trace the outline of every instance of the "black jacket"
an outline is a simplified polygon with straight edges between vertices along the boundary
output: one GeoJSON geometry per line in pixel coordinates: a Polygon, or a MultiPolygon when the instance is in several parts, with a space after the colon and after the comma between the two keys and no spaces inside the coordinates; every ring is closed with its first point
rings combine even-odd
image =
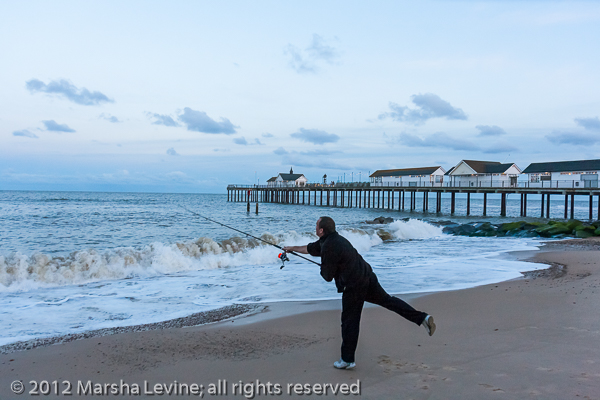
{"type": "Polygon", "coordinates": [[[346,238],[340,236],[337,232],[333,232],[321,237],[318,241],[307,244],[307,251],[311,256],[321,256],[321,275],[325,280],[329,282],[334,278],[338,292],[343,292],[347,289],[367,283],[372,272],[372,268],[362,257],[346,238]]]}

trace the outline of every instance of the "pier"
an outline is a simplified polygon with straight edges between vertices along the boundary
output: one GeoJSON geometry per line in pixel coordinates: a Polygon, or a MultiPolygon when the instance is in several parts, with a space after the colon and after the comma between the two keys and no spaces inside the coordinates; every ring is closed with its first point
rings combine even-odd
{"type": "Polygon", "coordinates": [[[333,185],[313,184],[296,186],[227,185],[227,201],[232,202],[255,202],[354,208],[367,208],[406,211],[417,211],[441,213],[444,192],[450,194],[450,214],[454,215],[456,211],[456,200],[458,195],[466,197],[466,216],[471,214],[471,195],[476,193],[483,194],[483,216],[487,216],[488,194],[500,194],[500,216],[506,216],[508,195],[520,197],[520,217],[527,217],[528,195],[536,194],[541,196],[540,218],[550,218],[550,203],[557,196],[564,197],[564,219],[574,219],[575,196],[589,198],[589,220],[600,218],[600,188],[590,188],[490,187],[480,186],[476,187],[430,186],[423,187],[381,186],[372,186],[368,183],[337,184],[333,185]],[[435,199],[432,212],[429,203],[431,194],[435,199]],[[424,194],[419,205],[417,193],[424,194]],[[596,211],[594,209],[594,196],[598,198],[596,211]]]}

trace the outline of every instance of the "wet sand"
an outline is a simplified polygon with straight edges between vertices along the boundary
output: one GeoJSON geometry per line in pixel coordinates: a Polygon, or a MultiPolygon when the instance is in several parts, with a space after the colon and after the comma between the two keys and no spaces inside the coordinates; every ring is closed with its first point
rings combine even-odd
{"type": "Polygon", "coordinates": [[[22,379],[26,390],[19,398],[30,398],[31,381],[55,381],[59,394],[49,394],[43,398],[61,398],[69,380],[73,398],[92,397],[120,398],[127,384],[131,393],[138,384],[141,395],[132,397],[159,396],[154,384],[165,384],[166,390],[184,390],[194,383],[202,386],[203,398],[250,398],[260,389],[260,398],[286,398],[357,397],[369,399],[600,399],[600,240],[588,239],[553,242],[532,255],[532,261],[553,265],[551,269],[527,273],[520,279],[458,291],[436,293],[424,296],[401,296],[417,308],[433,315],[439,330],[430,338],[423,329],[380,307],[367,307],[363,314],[356,369],[348,371],[334,369],[331,364],[339,358],[340,334],[340,301],[271,304],[265,311],[248,316],[233,316],[225,321],[199,326],[129,332],[100,336],[0,355],[0,399],[14,399],[10,382],[22,379]],[[82,396],[77,393],[98,387],[102,386],[102,394],[82,396]],[[210,395],[211,383],[214,390],[226,388],[228,393],[210,395]],[[341,394],[340,390],[357,391],[361,395],[341,394]],[[327,396],[318,394],[326,389],[327,396]]]}

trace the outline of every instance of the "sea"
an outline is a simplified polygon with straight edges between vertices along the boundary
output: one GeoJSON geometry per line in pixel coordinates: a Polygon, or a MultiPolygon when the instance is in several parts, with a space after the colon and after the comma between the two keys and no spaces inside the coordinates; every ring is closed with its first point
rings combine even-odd
{"type": "MultiPolygon", "coordinates": [[[[245,203],[228,202],[226,194],[187,194],[0,191],[0,345],[99,329],[158,322],[235,304],[340,299],[334,285],[321,279],[318,265],[294,256],[281,268],[279,249],[238,232],[244,232],[279,246],[303,245],[316,240],[315,225],[319,216],[328,215],[336,221],[338,231],[354,245],[376,272],[383,287],[390,293],[403,294],[455,290],[517,278],[521,272],[546,267],[505,257],[507,252],[538,249],[540,239],[507,237],[473,238],[443,234],[440,222],[449,221],[464,223],[473,221],[510,222],[519,216],[519,202],[508,199],[508,217],[499,218],[500,199],[488,198],[488,217],[481,217],[482,200],[472,197],[472,216],[464,217],[465,200],[458,198],[456,214],[451,217],[445,207],[441,214],[380,209],[348,208],[260,203],[257,215],[253,203],[249,214],[245,203]],[[395,218],[393,223],[383,225],[366,223],[380,216],[395,218]]],[[[576,202],[576,217],[587,217],[587,201],[576,202]]],[[[563,206],[556,200],[551,214],[561,215],[563,206]]],[[[539,215],[540,209],[530,199],[530,215],[539,215]]]]}

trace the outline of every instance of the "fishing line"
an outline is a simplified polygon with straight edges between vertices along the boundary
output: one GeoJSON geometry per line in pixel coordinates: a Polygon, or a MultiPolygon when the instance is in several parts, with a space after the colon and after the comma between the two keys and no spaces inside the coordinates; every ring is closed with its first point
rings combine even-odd
{"type": "Polygon", "coordinates": [[[180,205],[180,207],[194,215],[205,219],[209,221],[217,224],[240,233],[275,247],[283,251],[278,257],[282,262],[281,270],[284,266],[286,261],[290,261],[287,257],[288,253],[320,266],[320,264],[297,253],[292,251],[287,252],[280,246],[255,236],[232,227],[227,225],[204,216],[185,207],[180,205]]]}

